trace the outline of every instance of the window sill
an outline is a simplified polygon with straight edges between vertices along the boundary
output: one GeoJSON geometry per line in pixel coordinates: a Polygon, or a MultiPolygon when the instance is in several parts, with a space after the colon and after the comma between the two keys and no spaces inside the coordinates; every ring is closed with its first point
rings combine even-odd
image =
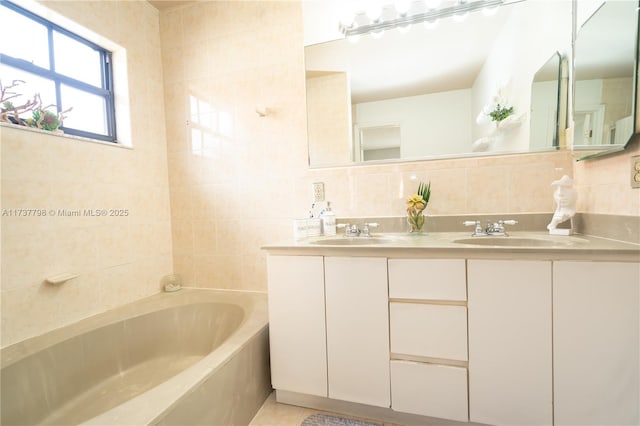
{"type": "Polygon", "coordinates": [[[66,134],[65,133],[50,131],[29,127],[19,125],[11,123],[4,122],[0,122],[0,127],[11,128],[19,131],[23,131],[42,134],[51,136],[58,137],[92,143],[103,145],[111,146],[119,148],[130,149],[134,148],[131,146],[124,145],[118,141],[114,142],[110,142],[78,136],[66,134]]]}

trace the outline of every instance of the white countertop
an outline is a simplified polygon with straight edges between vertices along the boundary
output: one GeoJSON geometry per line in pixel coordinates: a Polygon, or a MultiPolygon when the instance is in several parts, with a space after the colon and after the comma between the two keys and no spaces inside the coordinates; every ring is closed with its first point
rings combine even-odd
{"type": "Polygon", "coordinates": [[[374,233],[369,241],[366,237],[354,237],[350,239],[339,235],[331,237],[311,237],[298,241],[290,240],[263,246],[264,250],[271,254],[350,256],[459,258],[524,259],[575,260],[591,261],[596,260],[634,262],[640,262],[640,244],[636,244],[586,235],[554,236],[544,232],[512,232],[506,237],[471,237],[471,232],[434,232],[418,235],[406,233],[374,233]],[[517,245],[491,245],[490,240],[506,239],[517,245]],[[543,246],[526,243],[532,239],[534,244],[542,241],[543,246]],[[457,240],[465,240],[464,244],[457,240]]]}

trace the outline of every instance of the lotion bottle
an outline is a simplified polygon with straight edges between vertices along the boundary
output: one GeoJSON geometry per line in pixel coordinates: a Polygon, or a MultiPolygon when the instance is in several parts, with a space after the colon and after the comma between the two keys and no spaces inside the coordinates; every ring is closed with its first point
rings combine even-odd
{"type": "Polygon", "coordinates": [[[331,210],[330,203],[331,202],[327,202],[327,206],[325,210],[321,213],[323,229],[323,234],[326,236],[332,236],[336,235],[336,218],[335,213],[331,210]]]}

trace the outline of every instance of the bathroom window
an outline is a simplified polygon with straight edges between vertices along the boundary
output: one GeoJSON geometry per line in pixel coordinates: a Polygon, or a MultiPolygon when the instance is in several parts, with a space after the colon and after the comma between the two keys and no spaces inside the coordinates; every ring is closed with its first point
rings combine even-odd
{"type": "MultiPolygon", "coordinates": [[[[17,86],[5,91],[20,94],[10,100],[15,107],[33,99],[35,94],[39,94],[43,106],[56,105],[48,110],[61,112],[72,108],[65,116],[61,129],[67,134],[112,142],[116,142],[116,134],[111,52],[6,0],[1,0],[0,5],[0,62],[0,79],[4,89],[20,80],[17,86]]],[[[31,118],[32,111],[27,111],[19,118],[31,118]]]]}

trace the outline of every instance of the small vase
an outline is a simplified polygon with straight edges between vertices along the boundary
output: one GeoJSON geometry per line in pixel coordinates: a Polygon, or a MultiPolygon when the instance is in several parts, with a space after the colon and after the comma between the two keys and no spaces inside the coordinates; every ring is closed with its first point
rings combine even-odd
{"type": "Polygon", "coordinates": [[[416,234],[422,233],[425,221],[425,217],[422,211],[418,212],[412,213],[407,214],[407,221],[409,225],[409,233],[416,234]]]}

